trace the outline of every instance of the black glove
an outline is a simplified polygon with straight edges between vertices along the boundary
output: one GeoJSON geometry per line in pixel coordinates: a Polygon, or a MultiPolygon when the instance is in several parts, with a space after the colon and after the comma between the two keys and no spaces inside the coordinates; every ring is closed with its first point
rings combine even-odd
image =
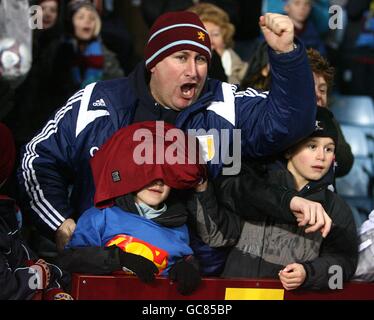
{"type": "Polygon", "coordinates": [[[157,274],[159,270],[154,263],[147,259],[142,256],[122,251],[119,251],[119,257],[121,266],[127,269],[136,274],[136,275],[142,282],[147,283],[152,282],[155,278],[155,274],[157,274]]]}
{"type": "Polygon", "coordinates": [[[190,260],[182,259],[172,266],[169,272],[169,279],[177,282],[177,290],[183,295],[188,295],[195,291],[199,285],[201,281],[201,277],[197,267],[190,260]]]}

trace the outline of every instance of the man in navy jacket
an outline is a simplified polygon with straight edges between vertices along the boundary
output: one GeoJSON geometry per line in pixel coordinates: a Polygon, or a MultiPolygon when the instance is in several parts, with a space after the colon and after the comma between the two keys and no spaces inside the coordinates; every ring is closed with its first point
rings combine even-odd
{"type": "Polygon", "coordinates": [[[283,150],[313,131],[316,111],[313,79],[303,44],[294,38],[293,24],[287,16],[276,14],[267,14],[260,18],[260,25],[269,46],[269,57],[273,81],[271,92],[258,92],[250,88],[245,91],[238,91],[236,86],[206,77],[211,55],[209,35],[196,15],[188,12],[169,12],[159,17],[151,29],[145,52],[145,63],[140,63],[128,78],[100,82],[91,84],[71,97],[63,107],[57,111],[44,127],[24,148],[18,175],[25,201],[23,210],[28,212],[41,231],[55,237],[58,248],[62,249],[69,240],[75,228],[75,220],[93,204],[94,186],[89,164],[89,160],[105,141],[119,129],[130,124],[147,120],[161,120],[171,123],[184,130],[202,130],[196,132],[208,164],[210,179],[223,174],[236,174],[240,169],[240,157],[235,159],[235,154],[251,158],[267,156],[283,150]],[[231,168],[226,168],[231,158],[231,168]],[[227,157],[233,151],[233,157],[227,157]]]}

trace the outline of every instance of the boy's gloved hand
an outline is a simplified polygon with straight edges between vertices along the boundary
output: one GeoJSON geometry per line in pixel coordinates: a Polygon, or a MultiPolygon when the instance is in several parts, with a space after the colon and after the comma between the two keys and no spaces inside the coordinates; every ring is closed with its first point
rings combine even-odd
{"type": "Polygon", "coordinates": [[[201,277],[197,267],[189,259],[183,259],[179,261],[173,266],[172,266],[169,272],[169,279],[177,282],[177,290],[183,295],[188,295],[195,291],[201,282],[201,277]]]}
{"type": "Polygon", "coordinates": [[[154,263],[147,259],[142,256],[122,251],[120,251],[119,256],[121,267],[122,267],[134,273],[142,282],[147,283],[152,282],[155,278],[155,274],[157,274],[159,270],[154,263]]]}

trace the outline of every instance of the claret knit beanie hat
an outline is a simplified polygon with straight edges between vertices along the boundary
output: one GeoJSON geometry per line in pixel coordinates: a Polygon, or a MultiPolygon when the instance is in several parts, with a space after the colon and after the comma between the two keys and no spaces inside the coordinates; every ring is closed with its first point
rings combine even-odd
{"type": "Polygon", "coordinates": [[[211,56],[211,45],[209,35],[200,19],[195,13],[184,11],[178,12],[168,12],[160,16],[151,27],[149,39],[145,49],[145,63],[148,70],[152,69],[157,63],[173,53],[182,50],[191,50],[204,55],[209,63],[211,56]]]}
{"type": "Polygon", "coordinates": [[[134,124],[118,130],[95,154],[90,162],[96,189],[94,201],[96,207],[103,208],[110,206],[116,197],[122,196],[140,190],[150,183],[156,180],[162,180],[173,189],[187,189],[192,188],[205,179],[207,174],[205,165],[200,162],[199,144],[190,146],[187,137],[181,130],[167,123],[151,121],[147,121],[134,124]],[[168,161],[168,154],[172,149],[173,155],[177,152],[179,161],[168,161]],[[137,158],[147,156],[147,162],[137,158]]]}

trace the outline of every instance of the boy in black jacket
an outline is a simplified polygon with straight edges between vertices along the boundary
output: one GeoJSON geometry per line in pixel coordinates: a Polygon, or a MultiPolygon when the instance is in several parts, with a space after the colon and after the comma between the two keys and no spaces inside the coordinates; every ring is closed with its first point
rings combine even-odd
{"type": "MultiPolygon", "coordinates": [[[[356,229],[350,208],[339,196],[328,189],[332,176],[331,168],[338,136],[336,128],[333,124],[332,114],[326,108],[318,108],[315,130],[310,136],[293,147],[286,152],[286,162],[276,169],[266,171],[261,175],[257,169],[248,166],[240,176],[223,179],[218,182],[216,191],[219,204],[215,205],[204,192],[199,195],[200,203],[208,214],[204,223],[196,223],[198,227],[206,229],[205,241],[214,246],[224,245],[235,240],[235,245],[229,255],[222,276],[228,277],[279,278],[285,289],[292,290],[301,287],[307,289],[321,289],[330,287],[331,275],[341,275],[341,282],[349,280],[354,274],[357,264],[358,251],[356,229]],[[302,226],[301,217],[297,217],[297,222],[287,222],[274,216],[274,212],[283,210],[285,214],[288,209],[284,205],[290,193],[322,204],[334,223],[329,234],[319,232],[311,233],[308,226],[302,226]],[[279,202],[278,208],[269,205],[268,199],[261,200],[259,196],[255,202],[252,193],[256,193],[255,189],[248,188],[255,180],[264,181],[279,188],[279,202]]],[[[311,209],[312,222],[316,213],[311,209]]]]}

